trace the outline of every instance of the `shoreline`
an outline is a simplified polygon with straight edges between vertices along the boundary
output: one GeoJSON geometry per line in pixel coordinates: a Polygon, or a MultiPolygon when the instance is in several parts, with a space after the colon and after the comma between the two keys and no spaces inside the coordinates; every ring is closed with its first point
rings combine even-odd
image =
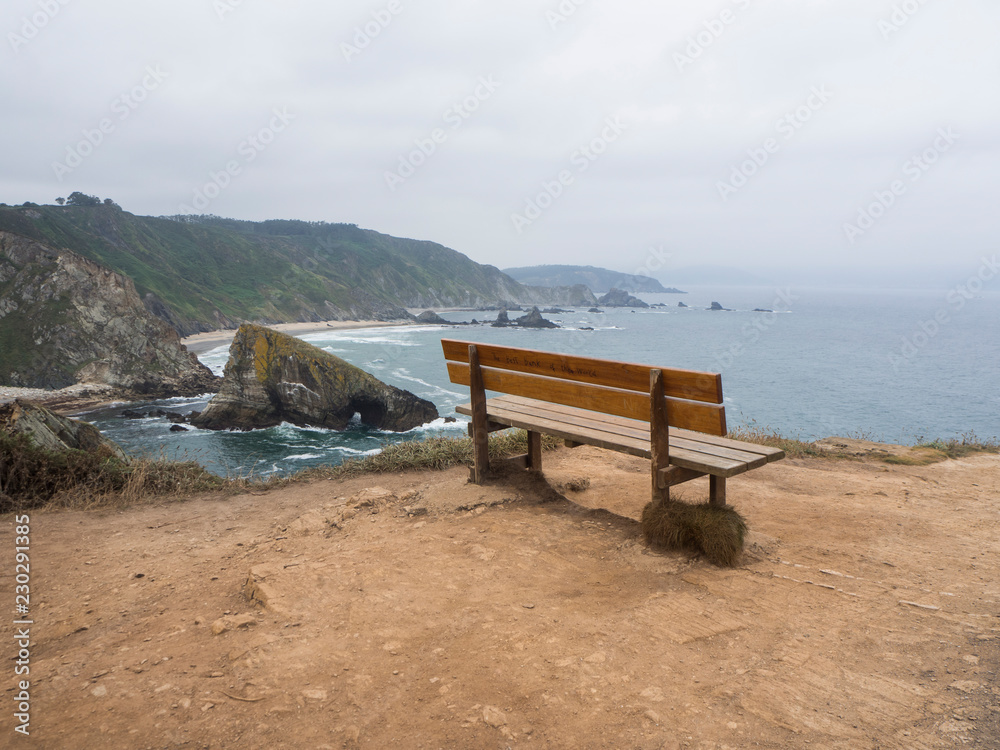
{"type": "MultiPolygon", "coordinates": [[[[333,330],[350,330],[385,327],[413,325],[407,321],[350,321],[332,320],[330,321],[285,323],[265,326],[277,331],[297,336],[333,330]]],[[[224,329],[196,334],[181,339],[181,343],[186,346],[189,351],[197,355],[231,342],[235,336],[237,329],[224,329]]]]}
{"type": "Polygon", "coordinates": [[[71,416],[118,403],[125,403],[116,394],[112,387],[104,384],[79,383],[60,389],[52,390],[11,386],[0,386],[0,406],[21,399],[40,404],[60,415],[71,416]]]}

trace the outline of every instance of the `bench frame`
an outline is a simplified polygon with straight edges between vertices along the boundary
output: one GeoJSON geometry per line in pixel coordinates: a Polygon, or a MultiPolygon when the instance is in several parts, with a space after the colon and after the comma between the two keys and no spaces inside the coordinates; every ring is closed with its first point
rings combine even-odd
{"type": "Polygon", "coordinates": [[[474,447],[474,464],[470,471],[470,481],[479,485],[489,477],[488,434],[515,426],[528,432],[528,453],[507,460],[519,466],[541,472],[541,434],[550,434],[563,439],[569,448],[587,444],[647,458],[651,461],[652,503],[668,502],[670,487],[708,474],[711,504],[726,505],[726,479],[784,457],[782,450],[727,438],[720,374],[650,366],[488,344],[441,339],[451,382],[470,387],[471,403],[456,407],[456,412],[471,417],[469,431],[474,447]],[[487,399],[487,390],[509,395],[487,399]]]}

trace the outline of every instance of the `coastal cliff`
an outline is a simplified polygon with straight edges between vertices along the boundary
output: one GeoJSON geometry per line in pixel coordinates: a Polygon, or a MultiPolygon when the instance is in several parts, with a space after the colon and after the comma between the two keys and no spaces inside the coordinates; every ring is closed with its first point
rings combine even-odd
{"type": "Polygon", "coordinates": [[[285,220],[250,222],[210,216],[147,217],[134,215],[111,203],[89,206],[0,206],[0,231],[9,231],[51,246],[68,248],[133,280],[146,308],[184,336],[220,329],[233,329],[243,322],[265,324],[345,320],[412,321],[406,308],[479,308],[518,304],[594,305],[593,294],[583,286],[552,289],[524,286],[492,266],[476,263],[462,253],[433,242],[399,238],[347,224],[285,220]]]}
{"type": "Polygon", "coordinates": [[[361,422],[379,429],[405,432],[439,417],[434,404],[408,392],[386,384],[362,370],[329,353],[284,333],[252,324],[243,324],[232,342],[221,389],[199,416],[191,421],[194,426],[207,429],[233,429],[246,430],[274,426],[283,422],[341,430],[347,427],[356,413],[360,414],[361,422]]]}
{"type": "Polygon", "coordinates": [[[176,331],[147,311],[131,280],[74,252],[57,249],[16,234],[0,232],[0,384],[38,388],[62,388],[79,382],[110,385],[120,396],[161,397],[199,394],[215,390],[217,378],[182,345],[176,331]]]}

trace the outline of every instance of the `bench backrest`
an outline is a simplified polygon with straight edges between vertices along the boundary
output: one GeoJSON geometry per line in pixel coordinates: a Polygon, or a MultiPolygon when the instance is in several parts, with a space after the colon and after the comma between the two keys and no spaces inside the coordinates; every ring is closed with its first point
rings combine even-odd
{"type": "Polygon", "coordinates": [[[472,382],[469,363],[469,345],[476,343],[485,390],[531,398],[649,422],[651,413],[651,372],[659,369],[662,373],[668,422],[670,426],[720,436],[727,434],[720,374],[672,368],[664,368],[593,358],[448,339],[441,340],[451,382],[469,387],[472,382]]]}

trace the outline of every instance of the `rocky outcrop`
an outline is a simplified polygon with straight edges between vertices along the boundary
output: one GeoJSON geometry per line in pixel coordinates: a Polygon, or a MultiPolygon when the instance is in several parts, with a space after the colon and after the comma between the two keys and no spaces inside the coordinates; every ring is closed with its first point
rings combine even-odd
{"type": "Polygon", "coordinates": [[[491,323],[492,327],[514,327],[537,328],[559,328],[559,325],[544,318],[537,307],[533,307],[526,314],[511,321],[505,308],[498,315],[497,320],[491,323]]]}
{"type": "Polygon", "coordinates": [[[81,450],[91,452],[100,452],[125,460],[126,456],[120,446],[102,435],[98,429],[89,423],[61,416],[40,405],[20,399],[0,405],[0,431],[15,434],[23,434],[30,437],[35,446],[52,451],[81,450]]]}
{"type": "Polygon", "coordinates": [[[607,307],[649,308],[649,305],[640,299],[629,294],[624,290],[613,288],[598,300],[598,304],[607,307]]]}
{"type": "Polygon", "coordinates": [[[0,377],[0,383],[23,387],[62,388],[78,382],[111,385],[119,394],[146,397],[193,395],[216,390],[217,378],[182,345],[176,331],[147,311],[131,280],[73,252],[53,248],[12,233],[0,232],[0,377]]]}
{"type": "Polygon", "coordinates": [[[529,328],[559,328],[559,325],[544,318],[537,307],[533,307],[527,314],[518,318],[513,321],[512,325],[529,328]]]}
{"type": "Polygon", "coordinates": [[[432,310],[425,310],[416,317],[416,323],[435,325],[469,325],[469,323],[462,321],[458,322],[447,320],[443,318],[432,310]]]}
{"type": "Polygon", "coordinates": [[[435,405],[408,392],[386,384],[362,370],[329,353],[291,336],[260,326],[245,323],[239,329],[231,345],[222,386],[201,414],[191,420],[192,425],[200,428],[245,430],[270,427],[285,422],[340,430],[347,427],[357,412],[364,424],[384,430],[405,431],[434,420],[439,416],[435,405]]]}
{"type": "Polygon", "coordinates": [[[724,308],[721,304],[716,301],[712,301],[711,306],[707,309],[714,311],[731,311],[727,308],[724,308]]]}

